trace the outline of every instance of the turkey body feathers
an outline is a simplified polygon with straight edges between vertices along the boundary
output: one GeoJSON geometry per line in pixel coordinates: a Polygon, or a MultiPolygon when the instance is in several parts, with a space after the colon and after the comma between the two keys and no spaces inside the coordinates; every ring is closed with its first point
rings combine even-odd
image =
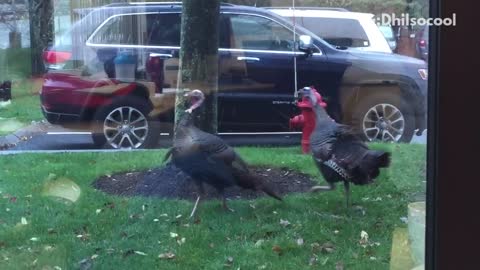
{"type": "Polygon", "coordinates": [[[373,181],[374,178],[378,176],[380,167],[388,167],[390,162],[390,153],[380,151],[370,150],[357,134],[348,126],[336,123],[326,118],[324,109],[316,106],[316,126],[314,131],[311,136],[312,151],[315,162],[324,176],[326,181],[330,183],[334,183],[340,181],[348,181],[358,185],[367,184],[373,181]]]}
{"type": "Polygon", "coordinates": [[[173,147],[167,152],[164,161],[171,157],[173,163],[192,178],[196,183],[206,183],[213,186],[220,192],[225,188],[233,185],[237,185],[243,188],[263,191],[276,199],[281,200],[281,197],[275,193],[273,189],[260,178],[251,173],[245,161],[228,145],[220,138],[212,134],[203,131],[195,127],[190,119],[192,115],[186,115],[186,120],[179,123],[173,147]]]}

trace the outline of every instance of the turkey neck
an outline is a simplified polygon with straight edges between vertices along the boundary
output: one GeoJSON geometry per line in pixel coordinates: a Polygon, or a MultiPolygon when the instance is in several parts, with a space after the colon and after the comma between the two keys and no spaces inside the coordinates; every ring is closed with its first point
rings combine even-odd
{"type": "Polygon", "coordinates": [[[313,109],[314,109],[316,123],[316,127],[326,124],[332,124],[331,119],[324,108],[322,108],[317,104],[315,104],[313,109]]]}

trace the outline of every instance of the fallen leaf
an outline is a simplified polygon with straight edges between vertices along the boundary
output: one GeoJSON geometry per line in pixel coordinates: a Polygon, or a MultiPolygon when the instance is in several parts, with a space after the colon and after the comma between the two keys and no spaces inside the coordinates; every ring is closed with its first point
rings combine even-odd
{"type": "Polygon", "coordinates": [[[183,236],[183,238],[177,240],[177,243],[180,245],[184,244],[186,241],[186,240],[183,236]]]}
{"type": "Polygon", "coordinates": [[[334,234],[338,234],[339,232],[340,231],[336,230],[335,229],[334,234]]]}
{"type": "Polygon", "coordinates": [[[101,213],[102,209],[96,209],[96,214],[97,214],[101,213]]]}
{"type": "Polygon", "coordinates": [[[170,232],[170,236],[171,238],[175,238],[178,237],[178,234],[173,232],[170,232]]]}
{"type": "Polygon", "coordinates": [[[298,238],[300,239],[296,239],[298,240],[296,241],[298,246],[302,246],[304,243],[304,239],[302,238],[298,238]]]}
{"type": "Polygon", "coordinates": [[[359,242],[361,246],[365,248],[368,245],[369,241],[369,237],[368,233],[362,230],[361,233],[360,237],[361,237],[360,241],[359,242]]]}
{"type": "Polygon", "coordinates": [[[178,219],[182,217],[182,215],[180,214],[178,215],[174,218],[178,219]]]}
{"type": "Polygon", "coordinates": [[[370,260],[377,260],[377,258],[372,256],[371,258],[370,256],[370,260]]]}
{"type": "Polygon", "coordinates": [[[321,252],[324,253],[330,253],[334,252],[335,248],[333,244],[331,242],[327,242],[323,244],[320,247],[321,252]]]}
{"type": "Polygon", "coordinates": [[[142,205],[142,211],[145,211],[148,206],[149,205],[144,205],[146,204],[142,205]]]}
{"type": "Polygon", "coordinates": [[[146,256],[147,254],[141,251],[134,251],[134,253],[142,256],[146,256]]]}
{"type": "Polygon", "coordinates": [[[25,217],[21,217],[21,224],[23,225],[27,225],[28,223],[25,217]]]}
{"type": "Polygon", "coordinates": [[[259,241],[258,239],[254,245],[255,247],[259,247],[263,244],[265,240],[261,239],[259,239],[259,241]]]}
{"type": "Polygon", "coordinates": [[[229,256],[227,259],[227,263],[230,264],[232,264],[234,261],[233,257],[229,256]]]}
{"type": "Polygon", "coordinates": [[[158,222],[160,220],[156,218],[152,220],[155,222],[158,222]]]}
{"type": "Polygon", "coordinates": [[[280,246],[276,245],[275,244],[272,248],[272,251],[276,252],[277,254],[281,255],[282,251],[282,248],[280,246]]]}
{"type": "Polygon", "coordinates": [[[32,241],[38,241],[38,238],[37,237],[33,237],[29,240],[32,241]]]}
{"type": "Polygon", "coordinates": [[[168,253],[163,253],[158,256],[161,259],[171,259],[175,258],[175,254],[171,252],[166,252],[168,253]]]}
{"type": "Polygon", "coordinates": [[[285,227],[286,227],[291,224],[288,220],[286,220],[280,219],[280,225],[284,226],[285,227]]]}
{"type": "Polygon", "coordinates": [[[95,254],[91,256],[92,261],[93,260],[95,259],[100,255],[95,254]]]}

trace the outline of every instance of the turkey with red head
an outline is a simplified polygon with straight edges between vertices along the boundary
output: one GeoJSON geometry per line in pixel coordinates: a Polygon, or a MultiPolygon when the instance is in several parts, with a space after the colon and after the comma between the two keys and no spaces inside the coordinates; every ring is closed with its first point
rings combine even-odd
{"type": "Polygon", "coordinates": [[[327,113],[325,109],[317,104],[317,98],[308,86],[298,91],[299,93],[309,99],[313,106],[315,114],[315,128],[310,137],[310,144],[313,158],[316,165],[328,184],[328,186],[313,186],[311,192],[333,190],[337,182],[343,182],[344,184],[347,207],[350,207],[350,183],[357,185],[364,185],[373,182],[380,172],[380,168],[388,167],[390,163],[390,153],[376,150],[370,150],[360,137],[350,126],[339,124],[332,120],[327,113]]]}

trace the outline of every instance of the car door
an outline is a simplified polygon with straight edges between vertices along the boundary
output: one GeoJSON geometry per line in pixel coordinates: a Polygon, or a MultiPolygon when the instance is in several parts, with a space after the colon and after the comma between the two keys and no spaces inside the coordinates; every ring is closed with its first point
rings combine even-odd
{"type": "Polygon", "coordinates": [[[229,37],[228,48],[220,48],[219,100],[220,132],[275,132],[288,131],[289,119],[295,109],[294,102],[294,71],[293,33],[280,23],[267,17],[251,14],[223,13],[223,17],[227,19],[229,37]]]}
{"type": "Polygon", "coordinates": [[[149,80],[155,83],[157,93],[162,93],[171,91],[175,91],[177,84],[177,80],[179,68],[180,35],[181,29],[181,13],[163,13],[149,14],[147,18],[149,35],[147,45],[144,53],[146,57],[145,69],[149,80]]]}

